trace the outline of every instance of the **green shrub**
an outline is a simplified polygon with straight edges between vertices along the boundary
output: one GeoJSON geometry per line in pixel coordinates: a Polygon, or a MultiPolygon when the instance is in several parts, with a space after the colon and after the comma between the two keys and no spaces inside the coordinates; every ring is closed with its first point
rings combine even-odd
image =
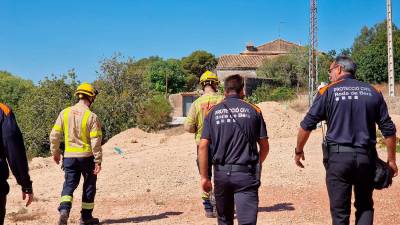
{"type": "Polygon", "coordinates": [[[254,104],[256,104],[260,102],[268,101],[271,93],[272,88],[268,85],[263,84],[254,91],[253,91],[252,95],[247,98],[248,101],[254,104]]]}
{"type": "Polygon", "coordinates": [[[167,123],[171,120],[170,113],[172,112],[172,108],[168,101],[163,95],[155,95],[144,102],[140,108],[139,112],[137,116],[137,123],[139,127],[144,130],[149,131],[159,130],[167,126],[167,123]]]}
{"type": "Polygon", "coordinates": [[[60,111],[69,106],[75,104],[76,100],[74,94],[77,84],[75,80],[75,76],[72,72],[69,77],[66,76],[47,78],[29,92],[25,94],[19,102],[19,106],[16,111],[17,119],[23,134],[27,150],[28,157],[45,156],[49,155],[49,134],[60,111]]]}
{"type": "Polygon", "coordinates": [[[15,110],[18,106],[18,103],[25,93],[30,91],[30,90],[34,88],[33,82],[29,80],[25,80],[16,76],[15,76],[8,72],[4,71],[0,71],[0,102],[4,103],[11,107],[15,110]]]}
{"type": "Polygon", "coordinates": [[[269,100],[272,101],[281,101],[290,100],[296,97],[296,94],[294,90],[290,88],[284,87],[279,87],[275,89],[274,89],[269,96],[269,100]]]}
{"type": "Polygon", "coordinates": [[[268,85],[263,84],[254,91],[252,95],[247,98],[248,101],[254,104],[256,104],[260,102],[269,101],[283,101],[292,99],[296,97],[296,94],[294,90],[290,88],[284,87],[280,87],[274,88],[268,85]]]}

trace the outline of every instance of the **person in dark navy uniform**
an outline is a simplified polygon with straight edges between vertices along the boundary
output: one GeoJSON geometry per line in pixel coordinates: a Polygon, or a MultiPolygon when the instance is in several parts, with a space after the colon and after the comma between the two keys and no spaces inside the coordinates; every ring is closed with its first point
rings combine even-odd
{"type": "Polygon", "coordinates": [[[320,89],[311,107],[300,125],[295,152],[295,164],[304,169],[301,160],[305,160],[303,148],[309,137],[311,131],[316,128],[317,123],[324,120],[327,122],[326,145],[327,153],[325,158],[326,182],[329,196],[332,224],[336,225],[349,224],[352,189],[354,187],[355,200],[354,205],[356,209],[356,224],[361,225],[373,224],[373,216],[374,212],[372,195],[374,190],[373,183],[375,166],[371,153],[376,151],[376,123],[382,133],[387,149],[387,161],[396,176],[398,172],[396,161],[395,145],[396,139],[396,129],[388,113],[387,106],[381,93],[369,84],[359,81],[355,79],[356,65],[351,58],[344,56],[338,56],[329,68],[331,84],[320,89]]]}
{"type": "Polygon", "coordinates": [[[224,85],[226,98],[220,103],[211,108],[204,121],[204,125],[199,148],[199,159],[202,191],[208,192],[212,187],[211,181],[208,176],[208,157],[212,157],[212,161],[214,166],[214,175],[215,193],[218,221],[218,225],[232,225],[234,218],[234,210],[235,206],[239,224],[256,224],[259,200],[258,195],[258,189],[260,185],[260,180],[261,166],[266,158],[269,151],[269,146],[266,126],[259,108],[242,100],[243,96],[243,78],[239,75],[233,75],[225,79],[224,85]],[[209,145],[214,150],[213,155],[208,155],[208,149],[209,145]],[[260,150],[257,149],[257,143],[259,144],[260,150]]]}
{"type": "Polygon", "coordinates": [[[6,197],[9,191],[9,186],[7,182],[9,175],[8,164],[12,172],[15,177],[18,184],[22,186],[22,194],[23,200],[27,200],[26,206],[30,205],[33,199],[32,182],[30,179],[27,159],[22,135],[12,110],[7,105],[0,103],[0,225],[3,225],[6,211],[6,197]]]}

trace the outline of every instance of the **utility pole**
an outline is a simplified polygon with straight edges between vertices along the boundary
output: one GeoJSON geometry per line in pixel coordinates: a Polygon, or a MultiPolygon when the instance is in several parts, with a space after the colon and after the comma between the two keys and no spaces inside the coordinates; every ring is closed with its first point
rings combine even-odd
{"type": "Polygon", "coordinates": [[[318,59],[317,54],[318,54],[317,50],[318,46],[317,29],[317,5],[316,0],[310,0],[310,24],[309,43],[308,62],[309,66],[308,85],[309,102],[309,106],[311,106],[313,99],[314,91],[316,87],[318,80],[318,59]]]}
{"type": "Polygon", "coordinates": [[[394,86],[395,88],[394,66],[393,57],[393,51],[392,32],[392,13],[391,0],[387,0],[387,36],[388,56],[388,74],[389,92],[389,96],[395,96],[395,91],[394,86]]]}

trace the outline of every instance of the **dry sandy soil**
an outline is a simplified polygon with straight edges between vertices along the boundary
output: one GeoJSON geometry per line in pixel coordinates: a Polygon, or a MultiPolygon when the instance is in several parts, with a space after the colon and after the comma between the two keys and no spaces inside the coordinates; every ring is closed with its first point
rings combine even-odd
{"type": "MultiPolygon", "coordinates": [[[[200,196],[199,178],[195,162],[196,153],[193,135],[183,132],[182,128],[178,127],[155,134],[146,133],[137,129],[130,129],[114,137],[104,147],[104,157],[103,170],[99,176],[94,215],[100,218],[103,224],[216,224],[216,220],[204,218],[200,196]],[[117,154],[113,148],[118,147],[123,151],[123,155],[117,154]]],[[[321,225],[330,224],[330,218],[320,146],[321,130],[314,131],[305,149],[306,154],[305,169],[297,168],[293,162],[293,154],[298,126],[304,114],[292,109],[291,105],[272,102],[260,103],[268,127],[271,149],[264,166],[260,195],[259,224],[284,224],[321,225]]],[[[8,208],[6,224],[56,224],[58,216],[57,208],[63,181],[63,171],[48,158],[34,158],[30,164],[35,196],[35,200],[31,206],[26,208],[21,198],[20,188],[15,184],[14,178],[10,178],[11,192],[8,198],[8,208]]],[[[398,177],[390,189],[374,192],[376,216],[374,224],[400,224],[400,182],[398,177]]],[[[70,224],[78,224],[82,186],[76,190],[72,213],[70,219],[70,224]]],[[[380,155],[385,159],[385,152],[380,150],[380,155]]]]}

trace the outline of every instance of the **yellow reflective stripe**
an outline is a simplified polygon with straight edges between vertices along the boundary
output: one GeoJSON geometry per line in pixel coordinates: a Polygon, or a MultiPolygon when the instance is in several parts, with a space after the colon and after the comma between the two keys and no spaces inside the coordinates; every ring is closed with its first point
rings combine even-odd
{"type": "Polygon", "coordinates": [[[82,209],[93,209],[94,207],[94,203],[90,203],[82,202],[82,209]]]}
{"type": "Polygon", "coordinates": [[[72,202],[73,198],[72,196],[66,195],[61,197],[61,202],[72,202]]]}
{"type": "Polygon", "coordinates": [[[71,110],[71,109],[69,106],[65,111],[63,116],[64,124],[64,132],[65,142],[65,146],[66,152],[69,147],[69,121],[68,123],[69,114],[71,110]]]}
{"type": "Polygon", "coordinates": [[[81,127],[82,125],[82,131],[81,138],[85,149],[85,146],[88,146],[87,133],[87,125],[88,119],[90,115],[90,111],[88,110],[86,110],[83,117],[82,123],[81,127]]]}
{"type": "Polygon", "coordinates": [[[67,152],[74,153],[78,153],[91,152],[91,148],[87,146],[82,148],[80,147],[69,147],[64,150],[67,152]]]}
{"type": "Polygon", "coordinates": [[[62,132],[62,129],[59,125],[55,124],[52,129],[58,132],[62,132]]]}
{"type": "Polygon", "coordinates": [[[102,136],[102,131],[94,131],[90,132],[90,138],[93,138],[102,136]]]}

